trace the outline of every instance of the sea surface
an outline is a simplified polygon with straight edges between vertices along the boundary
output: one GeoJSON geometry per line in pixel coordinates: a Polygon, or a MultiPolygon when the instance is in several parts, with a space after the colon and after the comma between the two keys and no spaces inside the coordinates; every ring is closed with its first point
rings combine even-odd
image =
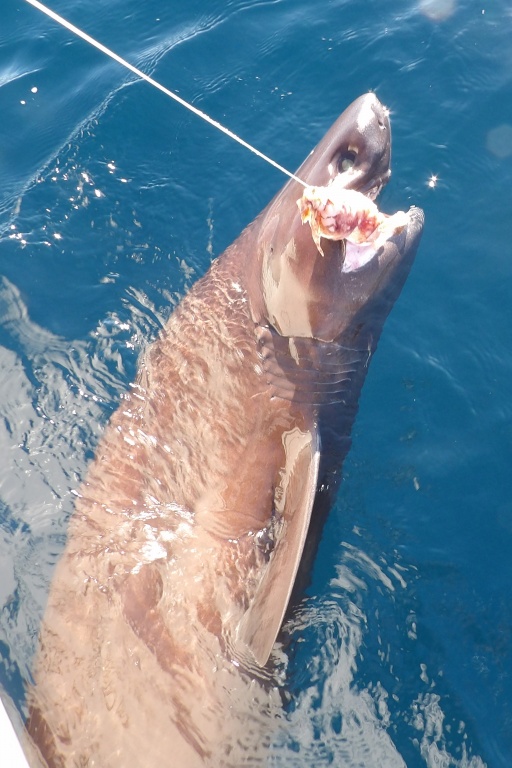
{"type": "MultiPolygon", "coordinates": [[[[268,766],[367,768],[511,768],[512,750],[512,7],[509,0],[326,0],[321,3],[302,0],[145,0],[54,0],[55,10],[289,169],[295,170],[342,110],[358,95],[372,89],[390,109],[393,129],[393,175],[378,204],[385,212],[420,205],[427,215],[423,239],[410,277],[388,320],[365,384],[340,491],[326,527],[307,595],[288,627],[288,685],[292,698],[268,759],[268,766]]],[[[21,0],[3,0],[0,18],[0,689],[20,712],[52,570],[63,548],[72,501],[107,420],[134,376],[139,353],[154,336],[186,290],[265,205],[286,180],[281,173],[21,0]]]]}

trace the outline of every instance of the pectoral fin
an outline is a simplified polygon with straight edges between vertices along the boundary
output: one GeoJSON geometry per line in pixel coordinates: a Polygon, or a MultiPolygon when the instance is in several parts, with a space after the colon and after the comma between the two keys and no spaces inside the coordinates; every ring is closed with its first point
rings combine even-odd
{"type": "Polygon", "coordinates": [[[276,493],[275,508],[281,522],[272,554],[254,598],[238,626],[237,641],[242,653],[248,649],[261,667],[266,664],[283,620],[288,604],[301,558],[308,530],[317,485],[320,451],[319,438],[316,428],[306,432],[297,428],[283,434],[286,462],[282,471],[278,494],[276,493]]]}

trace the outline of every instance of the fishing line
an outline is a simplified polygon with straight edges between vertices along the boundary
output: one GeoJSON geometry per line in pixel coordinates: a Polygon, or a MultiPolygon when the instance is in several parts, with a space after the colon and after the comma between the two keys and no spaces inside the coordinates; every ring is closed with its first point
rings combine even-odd
{"type": "Polygon", "coordinates": [[[105,54],[189,110],[255,154],[292,179],[298,182],[303,186],[307,186],[303,181],[285,168],[215,120],[183,99],[137,68],[108,48],[37,0],[28,0],[26,1],[68,30],[105,54]]]}

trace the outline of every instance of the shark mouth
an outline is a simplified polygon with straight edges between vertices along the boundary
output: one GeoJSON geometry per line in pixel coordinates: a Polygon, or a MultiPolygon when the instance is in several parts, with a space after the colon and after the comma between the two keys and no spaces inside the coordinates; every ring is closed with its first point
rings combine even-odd
{"type": "Polygon", "coordinates": [[[324,256],[321,240],[345,241],[344,256],[342,271],[354,271],[370,261],[386,241],[399,233],[407,226],[409,218],[407,213],[399,211],[391,216],[380,212],[372,197],[355,190],[346,188],[346,180],[342,173],[333,178],[327,186],[306,187],[301,198],[297,202],[303,224],[309,223],[313,240],[320,254],[324,256]]]}

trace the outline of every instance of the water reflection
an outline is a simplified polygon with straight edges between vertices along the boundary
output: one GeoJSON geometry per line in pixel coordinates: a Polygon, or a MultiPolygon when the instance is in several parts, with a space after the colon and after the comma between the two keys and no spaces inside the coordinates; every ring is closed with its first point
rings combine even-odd
{"type": "Polygon", "coordinates": [[[289,699],[279,737],[274,743],[269,764],[277,766],[328,766],[332,765],[401,768],[416,765],[484,768],[481,758],[468,754],[464,722],[453,724],[445,717],[441,695],[435,692],[436,681],[430,678],[425,664],[417,664],[417,679],[411,679],[401,657],[411,657],[418,645],[416,617],[407,594],[417,577],[416,569],[404,566],[398,557],[394,563],[382,555],[376,560],[363,548],[346,542],[341,545],[335,577],[331,579],[328,592],[322,597],[308,598],[286,627],[290,642],[288,652],[289,699]],[[302,647],[318,649],[313,657],[303,656],[302,647]],[[392,617],[403,615],[403,624],[392,624],[392,617]],[[411,745],[407,753],[396,746],[406,742],[411,745]]]}
{"type": "Polygon", "coordinates": [[[420,12],[432,21],[437,22],[441,22],[446,20],[454,14],[457,8],[456,0],[420,0],[419,7],[420,12]]]}
{"type": "Polygon", "coordinates": [[[486,146],[489,152],[494,155],[499,159],[503,159],[512,155],[512,125],[508,123],[505,123],[490,130],[487,135],[486,146]]]}

